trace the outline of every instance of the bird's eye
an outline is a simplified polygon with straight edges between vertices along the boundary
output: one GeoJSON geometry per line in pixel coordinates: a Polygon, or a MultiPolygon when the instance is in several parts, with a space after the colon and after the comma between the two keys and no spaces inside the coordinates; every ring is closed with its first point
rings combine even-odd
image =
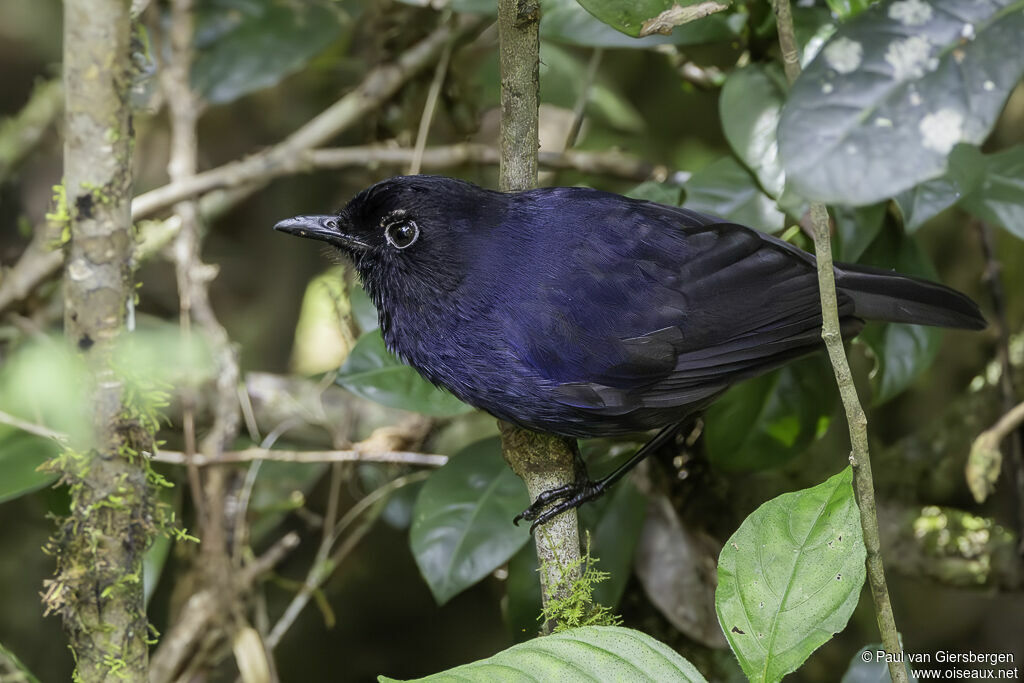
{"type": "Polygon", "coordinates": [[[389,244],[394,247],[401,250],[406,248],[413,244],[418,239],[420,232],[417,224],[413,220],[404,219],[390,224],[385,227],[385,236],[389,244]]]}

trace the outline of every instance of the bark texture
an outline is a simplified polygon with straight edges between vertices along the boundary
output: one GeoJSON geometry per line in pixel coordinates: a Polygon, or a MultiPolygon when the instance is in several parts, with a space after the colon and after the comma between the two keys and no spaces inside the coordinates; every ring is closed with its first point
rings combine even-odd
{"type": "Polygon", "coordinates": [[[142,561],[153,527],[144,454],[152,452],[152,437],[133,417],[134,410],[125,407],[122,382],[113,367],[115,344],[132,322],[133,297],[132,268],[133,239],[130,213],[132,136],[128,98],[131,76],[129,3],[125,0],[65,0],[64,28],[65,149],[64,165],[69,241],[64,275],[65,334],[85,358],[91,377],[92,442],[67,451],[56,461],[71,492],[70,514],[56,534],[57,571],[44,596],[48,610],[60,613],[76,659],[78,677],[84,681],[145,680],[147,664],[147,624],[143,602],[142,561]]]}

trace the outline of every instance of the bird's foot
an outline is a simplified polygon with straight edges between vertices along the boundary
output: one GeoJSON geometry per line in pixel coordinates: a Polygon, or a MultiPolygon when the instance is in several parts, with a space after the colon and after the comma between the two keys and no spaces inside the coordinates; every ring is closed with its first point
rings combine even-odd
{"type": "Polygon", "coordinates": [[[595,482],[584,476],[573,483],[543,491],[532,504],[513,519],[513,523],[518,526],[519,521],[524,519],[531,522],[530,533],[533,534],[537,527],[549,521],[556,516],[567,511],[599,497],[604,493],[606,487],[602,481],[595,482]]]}

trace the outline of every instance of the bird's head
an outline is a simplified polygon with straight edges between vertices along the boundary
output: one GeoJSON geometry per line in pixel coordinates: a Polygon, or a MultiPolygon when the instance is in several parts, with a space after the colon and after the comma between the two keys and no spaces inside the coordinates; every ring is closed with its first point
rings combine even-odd
{"type": "Polygon", "coordinates": [[[337,214],[299,216],[276,223],[275,230],[325,242],[335,247],[352,260],[370,294],[380,308],[382,298],[400,297],[408,302],[453,291],[465,276],[471,251],[467,244],[487,223],[482,217],[496,218],[494,213],[500,209],[502,195],[459,180],[437,176],[399,176],[378,183],[359,193],[337,214]]]}

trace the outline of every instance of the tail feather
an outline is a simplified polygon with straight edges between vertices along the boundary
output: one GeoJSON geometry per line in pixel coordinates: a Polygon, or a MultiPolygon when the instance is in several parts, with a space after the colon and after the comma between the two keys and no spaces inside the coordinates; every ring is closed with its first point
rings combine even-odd
{"type": "Polygon", "coordinates": [[[855,306],[854,315],[865,319],[977,330],[983,329],[988,325],[978,307],[969,297],[957,291],[939,284],[915,277],[860,265],[846,264],[836,264],[836,286],[852,298],[855,306]]]}

